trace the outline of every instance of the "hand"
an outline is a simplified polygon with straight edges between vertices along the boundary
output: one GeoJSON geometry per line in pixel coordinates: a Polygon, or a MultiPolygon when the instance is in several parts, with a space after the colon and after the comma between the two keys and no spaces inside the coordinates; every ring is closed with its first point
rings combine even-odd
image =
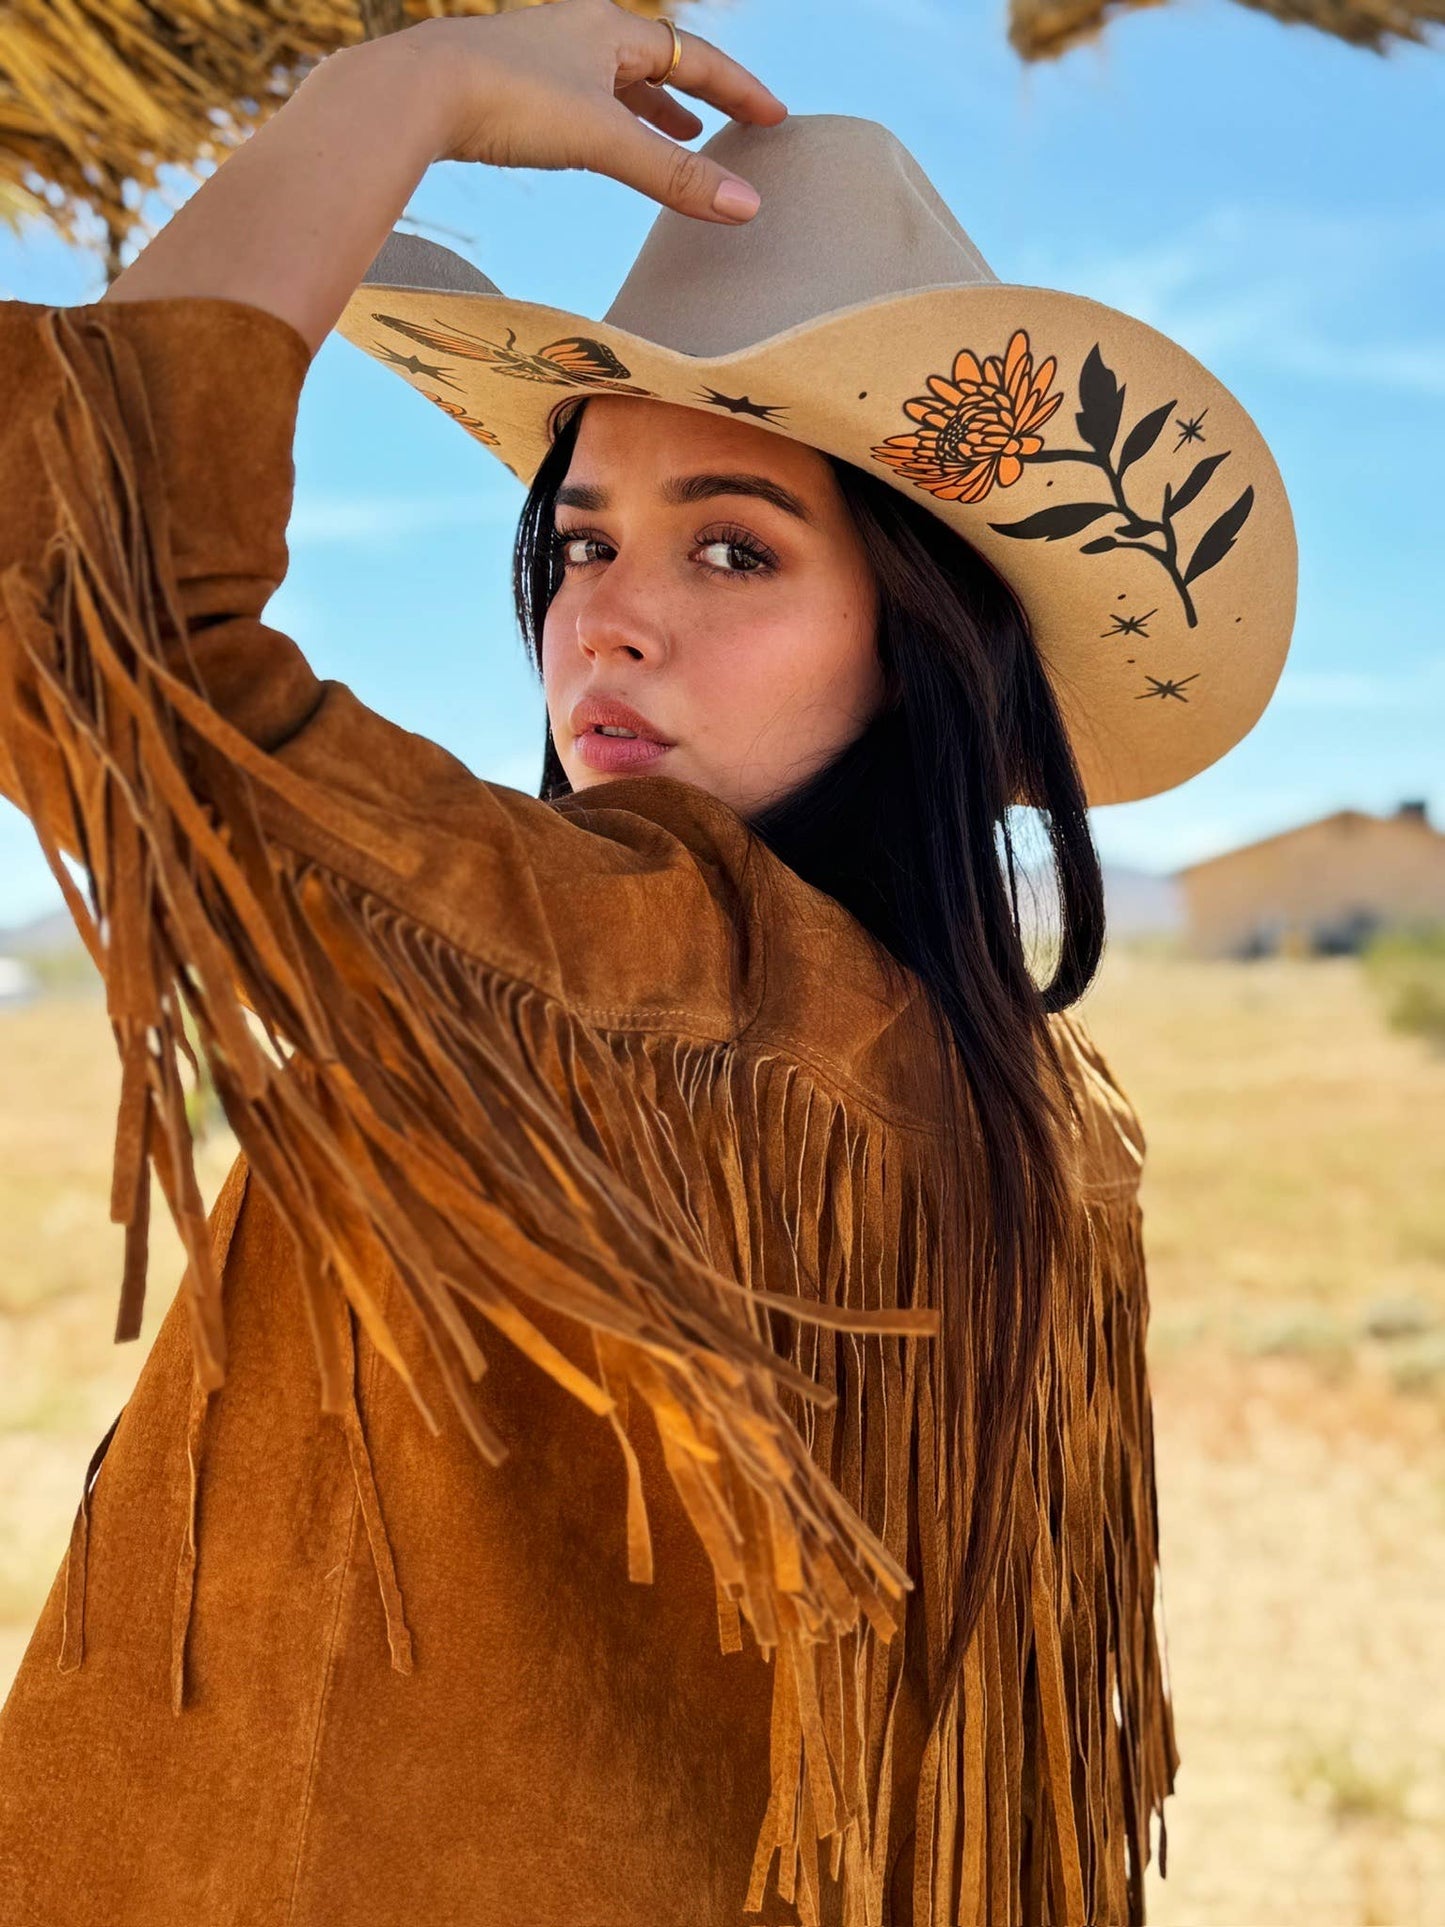
{"type": "MultiPolygon", "coordinates": [[[[548,0],[548,4],[487,16],[432,18],[372,46],[422,56],[445,81],[447,104],[443,145],[436,158],[540,168],[583,168],[620,180],[668,207],[702,219],[748,219],[759,199],[751,185],[736,208],[716,205],[717,190],[734,177],[709,158],[677,144],[701,133],[703,122],[668,90],[644,84],[667,69],[673,42],[663,21],[643,19],[608,0],[548,0]]],[[[735,119],[771,126],[785,118],[787,109],[760,81],[708,41],[679,28],[681,56],[669,85],[709,103],[735,119]]]]}

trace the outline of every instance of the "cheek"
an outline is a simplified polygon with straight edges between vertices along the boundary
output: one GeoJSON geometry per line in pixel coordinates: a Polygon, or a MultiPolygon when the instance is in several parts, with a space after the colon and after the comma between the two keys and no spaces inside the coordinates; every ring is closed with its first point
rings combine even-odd
{"type": "Polygon", "coordinates": [[[688,688],[688,708],[697,721],[695,739],[716,751],[755,757],[781,752],[790,761],[802,752],[823,755],[851,739],[879,706],[883,682],[876,656],[874,615],[870,597],[813,587],[786,598],[766,596],[695,637],[695,648],[677,653],[676,668],[688,688]]]}
{"type": "Polygon", "coordinates": [[[794,707],[802,700],[814,705],[824,698],[828,706],[852,714],[861,702],[866,703],[878,677],[874,615],[869,598],[819,586],[768,612],[765,621],[745,626],[735,657],[761,698],[765,693],[794,707]]]}
{"type": "Polygon", "coordinates": [[[553,695],[560,690],[563,668],[570,656],[576,656],[574,626],[558,613],[554,602],[544,621],[541,637],[541,671],[544,693],[550,702],[553,695]]]}
{"type": "Polygon", "coordinates": [[[542,670],[545,679],[554,673],[562,639],[562,626],[555,599],[544,616],[541,637],[542,670]]]}

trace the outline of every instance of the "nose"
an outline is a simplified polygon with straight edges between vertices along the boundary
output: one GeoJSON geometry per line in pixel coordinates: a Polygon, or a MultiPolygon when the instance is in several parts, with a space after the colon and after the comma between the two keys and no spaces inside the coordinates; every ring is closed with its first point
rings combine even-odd
{"type": "Polygon", "coordinates": [[[655,666],[666,660],[668,654],[667,591],[664,574],[635,560],[629,565],[619,554],[605,564],[579,600],[575,621],[577,645],[588,659],[622,658],[655,666]]]}

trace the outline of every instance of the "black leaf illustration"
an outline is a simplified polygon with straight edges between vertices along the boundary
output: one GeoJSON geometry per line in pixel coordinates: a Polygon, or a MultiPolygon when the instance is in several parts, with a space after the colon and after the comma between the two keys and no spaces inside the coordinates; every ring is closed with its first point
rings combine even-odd
{"type": "Polygon", "coordinates": [[[1132,428],[1124,443],[1118,463],[1117,474],[1121,479],[1126,470],[1151,448],[1176,405],[1172,400],[1147,414],[1132,428]]]}
{"type": "Polygon", "coordinates": [[[1176,511],[1185,507],[1194,500],[1221,462],[1227,458],[1229,451],[1209,455],[1196,464],[1177,493],[1170,498],[1170,508],[1176,511]]]}
{"type": "Polygon", "coordinates": [[[1181,579],[1186,585],[1222,560],[1232,547],[1235,538],[1250,513],[1253,501],[1252,485],[1205,531],[1181,579]]]}
{"type": "Polygon", "coordinates": [[[1118,546],[1114,538],[1110,536],[1104,536],[1093,540],[1081,546],[1080,553],[1090,555],[1104,552],[1118,546]]]}
{"type": "Polygon", "coordinates": [[[1082,367],[1079,386],[1081,410],[1076,417],[1076,424],[1083,440],[1102,455],[1109,455],[1118,430],[1125,392],[1103,360],[1096,343],[1091,349],[1082,367]]]}
{"type": "Polygon", "coordinates": [[[991,523],[993,531],[1024,539],[1057,539],[1076,534],[1103,514],[1118,513],[1114,503],[1074,503],[1054,506],[1038,512],[1018,522],[1005,524],[991,523]]]}
{"type": "Polygon", "coordinates": [[[1138,540],[1143,538],[1151,532],[1151,525],[1135,520],[1128,520],[1115,531],[1116,535],[1122,538],[1138,540]]]}

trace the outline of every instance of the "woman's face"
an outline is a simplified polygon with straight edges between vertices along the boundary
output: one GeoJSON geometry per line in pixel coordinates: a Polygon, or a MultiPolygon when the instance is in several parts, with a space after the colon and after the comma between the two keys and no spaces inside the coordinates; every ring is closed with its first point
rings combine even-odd
{"type": "Polygon", "coordinates": [[[543,680],[554,743],[574,791],[629,775],[656,773],[697,785],[748,816],[800,784],[858,735],[879,706],[885,689],[875,643],[877,600],[872,570],[827,459],[817,450],[740,421],[645,398],[589,397],[555,513],[564,572],[543,624],[543,680]],[[649,724],[667,748],[591,734],[578,706],[588,698],[619,699],[649,724]]]}

